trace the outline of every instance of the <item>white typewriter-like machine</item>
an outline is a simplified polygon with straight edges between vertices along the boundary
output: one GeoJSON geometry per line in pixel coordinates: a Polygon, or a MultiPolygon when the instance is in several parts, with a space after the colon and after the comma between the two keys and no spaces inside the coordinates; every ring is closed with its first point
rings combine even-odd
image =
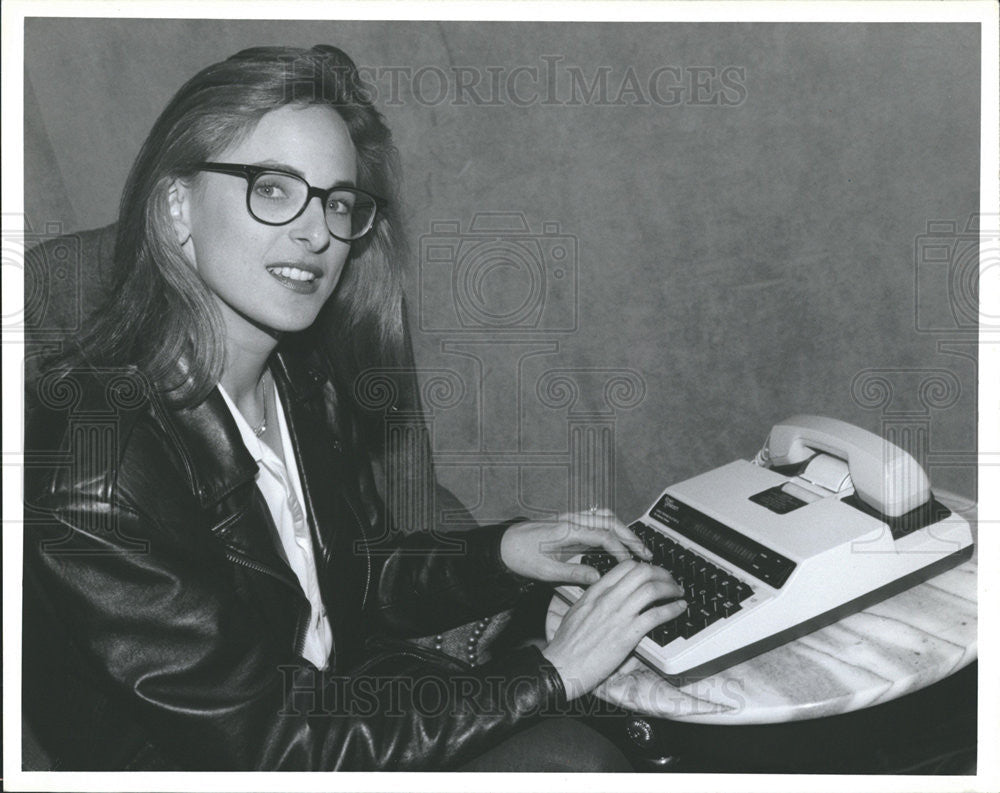
{"type": "MultiPolygon", "coordinates": [[[[631,528],[653,552],[653,563],[666,567],[685,589],[686,612],[643,637],[635,652],[670,681],[683,684],[706,676],[831,623],[952,568],[972,556],[973,540],[968,523],[933,498],[925,472],[908,453],[872,433],[838,420],[815,416],[795,416],[773,428],[767,443],[753,462],[738,460],[669,487],[631,528]]],[[[582,560],[604,573],[618,561],[596,549],[583,555],[582,560]]],[[[578,586],[563,586],[556,591],[572,604],[583,592],[578,586]]]]}

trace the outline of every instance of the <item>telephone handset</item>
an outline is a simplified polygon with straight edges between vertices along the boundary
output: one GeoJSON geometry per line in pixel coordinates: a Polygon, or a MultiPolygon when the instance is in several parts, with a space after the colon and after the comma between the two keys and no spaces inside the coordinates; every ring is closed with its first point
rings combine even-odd
{"type": "Polygon", "coordinates": [[[765,447],[765,456],[769,457],[771,465],[779,466],[805,462],[818,451],[846,460],[857,496],[886,516],[898,517],[926,503],[931,497],[929,482],[925,472],[909,453],[873,433],[839,420],[815,415],[796,415],[774,426],[765,447]]]}

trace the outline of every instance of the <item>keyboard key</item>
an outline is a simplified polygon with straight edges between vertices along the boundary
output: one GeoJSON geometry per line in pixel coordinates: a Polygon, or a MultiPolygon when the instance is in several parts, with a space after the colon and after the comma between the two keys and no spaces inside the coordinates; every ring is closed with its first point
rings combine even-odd
{"type": "Polygon", "coordinates": [[[676,562],[676,556],[679,551],[679,546],[675,543],[664,537],[665,541],[661,553],[661,555],[663,562],[668,568],[674,566],[676,562]]]}
{"type": "Polygon", "coordinates": [[[680,635],[684,638],[690,638],[704,628],[704,624],[695,616],[681,618],[680,629],[680,635]]]}
{"type": "Polygon", "coordinates": [[[654,533],[656,533],[654,529],[640,522],[636,522],[631,525],[630,528],[643,543],[646,547],[651,547],[654,533]]]}
{"type": "Polygon", "coordinates": [[[705,582],[711,571],[712,566],[707,561],[702,559],[696,562],[694,570],[694,577],[696,582],[700,584],[705,582]]]}
{"type": "Polygon", "coordinates": [[[660,646],[665,646],[675,639],[680,635],[678,620],[673,620],[659,626],[648,634],[650,639],[660,646]]]}
{"type": "Polygon", "coordinates": [[[721,614],[726,617],[730,616],[740,610],[742,609],[739,603],[730,599],[724,599],[719,604],[718,608],[721,614]]]}

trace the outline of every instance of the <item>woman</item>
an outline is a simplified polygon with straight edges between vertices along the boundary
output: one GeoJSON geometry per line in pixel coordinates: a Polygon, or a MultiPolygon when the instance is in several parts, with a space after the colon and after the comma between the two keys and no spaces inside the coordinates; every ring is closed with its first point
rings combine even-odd
{"type": "Polygon", "coordinates": [[[635,537],[607,512],[486,527],[450,539],[426,532],[374,534],[385,516],[372,476],[382,430],[359,402],[353,386],[363,369],[396,366],[405,356],[390,134],[365,95],[352,62],[335,47],[304,49],[255,48],[205,69],[182,87],[155,124],[130,174],[121,204],[112,295],[73,354],[41,376],[26,435],[29,450],[63,461],[27,476],[24,612],[24,698],[26,719],[64,769],[524,769],[575,767],[580,758],[544,758],[568,743],[591,755],[600,742],[566,719],[542,719],[593,688],[624,659],[644,633],[681,612],[680,590],[663,570],[627,558],[646,553],[635,537]],[[430,634],[508,607],[528,580],[592,584],[545,647],[524,647],[475,669],[397,638],[430,634]],[[606,576],[565,560],[587,546],[600,546],[626,560],[606,576]]]}

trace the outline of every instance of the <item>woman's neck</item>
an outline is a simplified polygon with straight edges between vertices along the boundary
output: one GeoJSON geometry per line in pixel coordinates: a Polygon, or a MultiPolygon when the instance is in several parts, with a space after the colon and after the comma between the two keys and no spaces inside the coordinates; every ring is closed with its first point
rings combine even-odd
{"type": "Polygon", "coordinates": [[[260,385],[266,366],[267,356],[259,359],[235,361],[228,360],[221,378],[221,384],[232,399],[245,415],[249,413],[254,414],[260,410],[258,402],[260,385]],[[249,406],[249,411],[244,410],[244,402],[249,406]]]}
{"type": "Polygon", "coordinates": [[[240,317],[231,316],[224,306],[223,317],[227,328],[226,341],[226,360],[220,380],[227,393],[244,415],[256,416],[260,411],[259,396],[259,386],[269,358],[278,342],[277,335],[256,327],[251,327],[240,317]]]}
{"type": "Polygon", "coordinates": [[[272,448],[276,448],[274,432],[275,423],[273,417],[269,417],[268,405],[269,397],[267,380],[265,376],[267,356],[259,354],[235,354],[230,345],[227,349],[227,362],[221,378],[221,384],[256,436],[272,448]]]}

